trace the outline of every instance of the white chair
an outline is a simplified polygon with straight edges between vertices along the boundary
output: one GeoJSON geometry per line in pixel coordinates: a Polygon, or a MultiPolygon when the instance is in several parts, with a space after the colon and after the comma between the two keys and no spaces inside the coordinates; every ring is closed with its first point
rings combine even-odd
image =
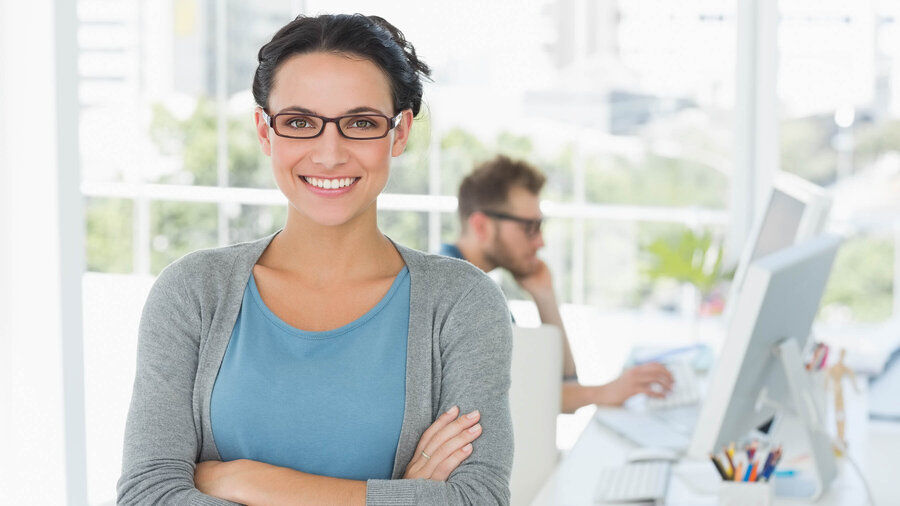
{"type": "Polygon", "coordinates": [[[562,346],[560,330],[556,326],[546,325],[536,328],[524,328],[513,325],[513,344],[511,372],[510,402],[514,433],[515,449],[510,485],[512,506],[528,505],[555,468],[558,457],[556,445],[556,420],[561,408],[562,368],[562,346]]]}

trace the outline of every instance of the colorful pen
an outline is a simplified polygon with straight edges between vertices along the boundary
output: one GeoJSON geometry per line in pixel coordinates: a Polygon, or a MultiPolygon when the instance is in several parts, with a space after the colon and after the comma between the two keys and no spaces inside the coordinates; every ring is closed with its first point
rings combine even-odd
{"type": "Polygon", "coordinates": [[[730,443],[724,450],[725,455],[729,463],[731,470],[732,471],[730,475],[735,481],[738,479],[738,475],[735,471],[735,465],[733,457],[734,455],[734,443],[730,443]]]}
{"type": "Polygon", "coordinates": [[[812,356],[809,361],[806,365],[806,370],[809,371],[813,370],[813,368],[818,366],[821,350],[822,352],[821,343],[817,343],[814,348],[812,356]]]}
{"type": "Polygon", "coordinates": [[[823,352],[821,360],[817,366],[817,370],[819,370],[823,369],[826,363],[828,355],[829,349],[828,345],[823,344],[822,347],[823,352]]]}
{"type": "Polygon", "coordinates": [[[774,453],[770,452],[767,456],[764,463],[762,472],[759,478],[767,481],[772,471],[773,467],[774,453]]]}
{"type": "Polygon", "coordinates": [[[757,442],[755,439],[749,446],[748,444],[747,451],[748,459],[752,461],[756,451],[757,447],[757,442]]]}
{"type": "Polygon", "coordinates": [[[773,473],[775,468],[780,460],[782,451],[780,446],[768,454],[767,463],[763,471],[763,475],[761,479],[764,479],[764,481],[768,481],[773,473]]]}
{"type": "Polygon", "coordinates": [[[722,479],[728,481],[729,479],[728,474],[725,470],[720,460],[714,455],[710,455],[710,458],[715,466],[717,470],[722,477],[722,479]]]}
{"type": "Polygon", "coordinates": [[[748,466],[747,470],[744,474],[742,481],[746,482],[749,481],[754,469],[754,463],[751,462],[748,466]]]}

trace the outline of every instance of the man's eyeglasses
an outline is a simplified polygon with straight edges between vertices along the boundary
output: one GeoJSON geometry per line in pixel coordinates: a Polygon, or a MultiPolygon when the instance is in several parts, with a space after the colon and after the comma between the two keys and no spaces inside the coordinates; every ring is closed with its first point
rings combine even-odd
{"type": "Polygon", "coordinates": [[[349,139],[360,140],[380,139],[386,137],[390,130],[394,128],[399,124],[402,115],[402,111],[392,118],[381,114],[356,114],[330,118],[313,114],[297,112],[284,112],[270,116],[266,111],[261,110],[264,120],[274,131],[277,136],[296,139],[311,139],[321,135],[327,123],[333,122],[342,136],[349,139]]]}
{"type": "Polygon", "coordinates": [[[513,221],[519,223],[523,226],[525,233],[529,238],[536,236],[539,232],[540,234],[543,221],[543,218],[535,219],[524,218],[498,212],[483,210],[482,213],[492,218],[503,220],[513,221]]]}

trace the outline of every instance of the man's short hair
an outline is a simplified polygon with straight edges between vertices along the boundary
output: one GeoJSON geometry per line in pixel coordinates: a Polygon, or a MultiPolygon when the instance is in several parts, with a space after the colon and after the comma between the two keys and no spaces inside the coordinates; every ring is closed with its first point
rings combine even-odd
{"type": "Polygon", "coordinates": [[[535,195],[539,194],[546,181],[546,177],[536,167],[522,160],[514,160],[504,155],[499,155],[494,158],[478,165],[461,183],[458,194],[458,211],[460,219],[464,227],[469,216],[475,212],[486,210],[496,210],[507,203],[510,189],[514,187],[521,187],[535,195]]]}

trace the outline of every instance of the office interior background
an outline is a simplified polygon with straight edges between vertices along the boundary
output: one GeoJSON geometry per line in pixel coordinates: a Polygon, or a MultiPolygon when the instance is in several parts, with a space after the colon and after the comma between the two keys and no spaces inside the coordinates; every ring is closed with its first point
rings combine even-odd
{"type": "MultiPolygon", "coordinates": [[[[542,207],[547,218],[542,256],[549,264],[562,303],[586,307],[600,314],[671,314],[699,320],[718,317],[728,290],[728,278],[775,174],[784,170],[829,189],[835,199],[828,229],[846,234],[816,324],[825,331],[853,334],[859,344],[886,333],[899,334],[900,238],[900,4],[890,0],[559,0],[475,2],[292,0],[93,0],[16,2],[0,1],[0,410],[1,489],[11,491],[14,504],[113,504],[121,457],[121,441],[133,375],[137,320],[147,289],[163,267],[189,251],[262,237],[283,225],[286,207],[254,135],[250,89],[258,48],[297,13],[354,12],[380,15],[399,27],[434,71],[425,93],[426,108],[378,203],[381,229],[399,243],[429,251],[456,238],[455,192],[471,166],[498,152],[530,160],[549,176],[542,207]]],[[[528,299],[508,277],[500,279],[510,299],[528,299]]],[[[589,337],[602,344],[603,331],[589,337]]]]}

